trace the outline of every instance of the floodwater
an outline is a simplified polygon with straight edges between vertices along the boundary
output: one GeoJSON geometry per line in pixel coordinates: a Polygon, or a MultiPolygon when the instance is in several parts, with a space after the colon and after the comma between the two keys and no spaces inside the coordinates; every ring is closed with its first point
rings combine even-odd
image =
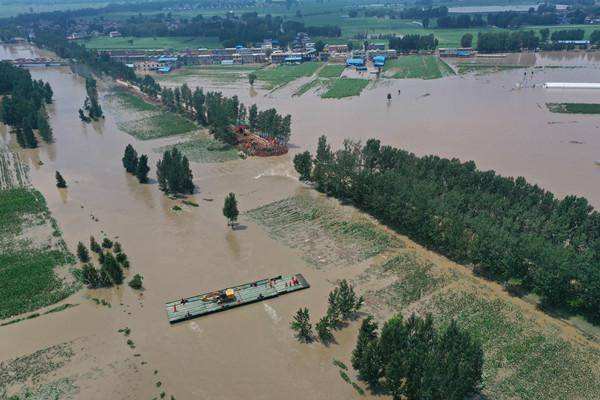
{"type": "MultiPolygon", "coordinates": [[[[102,98],[107,119],[88,125],[79,122],[77,111],[85,97],[85,82],[66,68],[31,69],[32,77],[50,82],[56,97],[49,110],[56,143],[21,152],[29,164],[32,184],[44,194],[71,250],[91,235],[117,237],[131,261],[131,274],[142,273],[146,290],[141,296],[124,286],[115,290],[81,291],[67,301],[81,303],[73,309],[0,328],[0,361],[32,353],[47,346],[74,340],[85,342],[79,351],[89,354],[77,373],[100,369],[93,379],[82,378],[79,399],[151,398],[157,395],[156,381],[162,381],[164,390],[180,399],[229,399],[243,397],[255,399],[333,399],[361,397],[340,376],[331,362],[334,357],[348,363],[358,327],[356,323],[336,334],[338,344],[328,349],[318,344],[299,344],[293,337],[288,324],[297,307],[309,306],[314,321],[324,313],[331,280],[345,277],[343,268],[319,271],[307,266],[296,252],[278,243],[252,222],[242,218],[240,230],[230,231],[220,210],[227,192],[235,191],[242,212],[305,190],[295,178],[290,158],[298,151],[314,150],[318,136],[325,133],[336,148],[347,138],[364,141],[372,136],[417,153],[474,159],[482,169],[494,169],[505,175],[521,175],[561,195],[573,193],[584,195],[595,205],[600,205],[600,170],[593,161],[600,158],[600,118],[548,113],[544,102],[598,101],[598,93],[587,91],[550,91],[539,87],[516,90],[514,85],[522,80],[523,69],[486,76],[457,76],[431,81],[409,80],[378,82],[359,97],[345,100],[324,100],[310,93],[300,97],[290,97],[301,81],[274,92],[250,88],[246,82],[218,88],[228,95],[237,94],[244,103],[276,108],[293,116],[292,151],[283,157],[234,161],[221,164],[191,164],[198,190],[194,197],[199,206],[176,213],[170,209],[175,203],[160,192],[155,181],[143,186],[123,170],[121,159],[125,146],[131,142],[139,153],[148,154],[153,172],[158,156],[153,151],[162,141],[141,142],[119,130],[114,113],[102,98]],[[312,285],[308,290],[169,327],[163,306],[166,301],[268,276],[301,271],[312,285]],[[65,192],[58,192],[53,178],[58,169],[70,185],[65,192]],[[135,350],[129,348],[117,330],[129,326],[135,350]],[[110,300],[112,308],[95,305],[84,296],[110,300]],[[390,104],[385,100],[387,93],[394,94],[390,104]]],[[[600,75],[596,68],[535,69],[533,81],[597,81],[600,75]]],[[[0,57],[14,53],[0,45],[0,57]]],[[[0,137],[7,143],[11,138],[5,131],[0,137]]]]}

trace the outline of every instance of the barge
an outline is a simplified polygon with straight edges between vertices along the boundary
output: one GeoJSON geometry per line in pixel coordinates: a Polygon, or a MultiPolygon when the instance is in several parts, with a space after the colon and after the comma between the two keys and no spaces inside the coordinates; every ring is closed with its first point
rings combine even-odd
{"type": "Polygon", "coordinates": [[[168,320],[171,324],[217,312],[275,297],[292,292],[304,289],[311,287],[301,273],[291,275],[281,275],[215,291],[209,292],[186,298],[165,303],[168,320]]]}

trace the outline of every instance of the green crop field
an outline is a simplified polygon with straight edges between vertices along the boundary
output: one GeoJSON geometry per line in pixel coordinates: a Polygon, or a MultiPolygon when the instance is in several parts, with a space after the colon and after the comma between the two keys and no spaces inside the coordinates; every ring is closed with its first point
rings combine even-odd
{"type": "Polygon", "coordinates": [[[423,79],[435,79],[454,74],[453,70],[443,61],[438,56],[424,56],[411,55],[407,56],[401,56],[397,59],[387,61],[383,70],[385,77],[400,79],[408,79],[412,78],[423,79]]]}
{"type": "MultiPolygon", "coordinates": [[[[600,352],[595,344],[599,338],[592,330],[581,333],[565,328],[563,322],[541,313],[529,304],[517,300],[479,278],[474,277],[469,270],[414,247],[360,213],[347,210],[319,196],[311,198],[306,195],[269,204],[249,212],[249,216],[275,239],[298,251],[308,263],[320,268],[341,264],[351,266],[359,262],[370,264],[367,268],[360,267],[350,282],[365,299],[365,312],[373,314],[380,323],[395,313],[431,314],[437,326],[446,326],[452,318],[482,344],[484,359],[480,397],[501,400],[523,399],[540,400],[582,399],[589,400],[600,398],[600,352]]],[[[348,378],[356,375],[350,367],[347,372],[340,367],[348,378]]]]}
{"type": "Polygon", "coordinates": [[[118,37],[112,38],[105,36],[100,36],[95,38],[79,40],[79,42],[88,48],[95,49],[115,50],[118,49],[173,49],[178,50],[204,48],[216,48],[222,46],[217,38],[191,37],[118,37]]]}
{"type": "MultiPolygon", "coordinates": [[[[3,187],[0,191],[0,277],[0,320],[37,309],[58,302],[76,291],[76,285],[72,279],[67,279],[68,274],[62,274],[68,265],[74,262],[72,255],[68,252],[61,235],[47,208],[45,200],[41,193],[21,184],[15,184],[13,188],[3,187]],[[60,268],[61,276],[57,273],[60,268]]],[[[2,152],[0,158],[6,158],[7,152],[2,152]]]]}
{"type": "Polygon", "coordinates": [[[328,64],[321,68],[318,73],[318,76],[322,78],[336,78],[340,76],[343,71],[344,71],[345,67],[344,65],[334,64],[328,64]]]}
{"type": "Polygon", "coordinates": [[[313,199],[308,194],[304,194],[268,204],[252,210],[247,213],[248,217],[265,228],[269,234],[293,248],[297,248],[303,252],[303,258],[311,265],[319,269],[337,265],[344,265],[364,260],[389,249],[399,246],[399,241],[382,230],[376,228],[370,220],[361,215],[348,215],[335,208],[327,201],[321,198],[313,199]]]}
{"type": "Polygon", "coordinates": [[[333,79],[329,86],[327,91],[320,96],[323,98],[331,98],[338,99],[348,97],[357,96],[366,88],[370,81],[365,79],[343,78],[337,78],[333,79]]]}
{"type": "Polygon", "coordinates": [[[546,103],[547,108],[552,112],[557,113],[580,114],[600,114],[600,104],[596,103],[546,103]]]}
{"type": "Polygon", "coordinates": [[[256,71],[257,78],[265,83],[265,86],[270,89],[273,89],[281,87],[299,78],[304,77],[312,76],[323,63],[318,62],[307,62],[295,65],[280,65],[274,68],[266,68],[256,71]]]}
{"type": "Polygon", "coordinates": [[[120,90],[116,90],[114,93],[116,100],[126,107],[136,111],[155,111],[159,108],[152,104],[148,103],[141,98],[133,94],[126,91],[120,90]]]}
{"type": "Polygon", "coordinates": [[[172,145],[165,146],[155,149],[156,152],[162,153],[173,148],[177,148],[182,154],[186,156],[189,160],[202,163],[215,163],[239,159],[238,152],[233,146],[223,143],[211,138],[204,134],[193,135],[189,140],[172,145]]]}
{"type": "Polygon", "coordinates": [[[119,128],[129,134],[141,140],[148,140],[163,137],[183,134],[197,129],[197,125],[191,121],[184,117],[174,113],[165,111],[156,113],[150,116],[135,120],[118,123],[119,128]]]}
{"type": "Polygon", "coordinates": [[[184,134],[198,129],[198,126],[190,120],[178,114],[164,110],[160,107],[146,102],[139,97],[131,93],[116,88],[111,94],[109,98],[109,105],[116,111],[115,114],[118,118],[117,125],[121,130],[141,140],[147,140],[169,136],[184,134]]]}

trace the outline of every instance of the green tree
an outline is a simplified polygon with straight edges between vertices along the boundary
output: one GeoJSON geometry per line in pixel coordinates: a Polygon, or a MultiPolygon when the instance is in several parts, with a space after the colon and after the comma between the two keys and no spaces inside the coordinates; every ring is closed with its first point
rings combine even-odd
{"type": "Polygon", "coordinates": [[[128,144],[125,149],[124,155],[122,161],[124,167],[128,173],[136,173],[137,169],[138,159],[137,153],[131,144],[128,144]]]}
{"type": "Polygon", "coordinates": [[[258,109],[255,103],[250,108],[248,112],[248,119],[249,125],[251,130],[255,131],[257,129],[258,119],[258,109]]]}
{"type": "Polygon", "coordinates": [[[548,28],[544,28],[539,30],[541,39],[540,37],[542,43],[544,43],[548,41],[550,35],[550,31],[548,28]]]}
{"type": "Polygon", "coordinates": [[[465,33],[461,38],[461,47],[468,48],[472,47],[473,35],[470,33],[465,33]]]}
{"type": "Polygon", "coordinates": [[[310,316],[308,308],[299,308],[296,313],[293,320],[290,325],[292,330],[296,331],[298,339],[305,342],[309,342],[313,340],[312,326],[310,322],[310,316]]]}
{"type": "Polygon", "coordinates": [[[131,280],[130,279],[129,286],[132,287],[134,289],[139,290],[143,288],[143,277],[139,274],[135,274],[131,280]]]}
{"type": "Polygon", "coordinates": [[[109,238],[105,237],[102,242],[102,248],[109,249],[111,249],[113,247],[113,243],[109,238]]]}
{"type": "Polygon", "coordinates": [[[24,139],[25,147],[30,148],[36,148],[38,147],[38,143],[33,131],[33,130],[29,124],[25,124],[23,128],[23,137],[24,139]]]}
{"type": "Polygon", "coordinates": [[[593,45],[597,45],[600,44],[600,30],[594,30],[590,35],[589,39],[591,44],[593,45]]]}
{"type": "Polygon", "coordinates": [[[95,252],[95,253],[99,254],[102,252],[102,248],[101,247],[97,242],[93,236],[90,236],[90,247],[91,251],[95,252]]]}
{"type": "Polygon", "coordinates": [[[309,180],[311,175],[312,167],[312,160],[311,155],[309,151],[305,151],[305,152],[295,155],[293,161],[295,169],[300,175],[299,179],[302,181],[309,180]]]}
{"type": "Polygon", "coordinates": [[[334,341],[334,337],[331,331],[330,323],[326,314],[316,323],[315,328],[318,337],[321,342],[326,345],[334,341]]]}
{"type": "Polygon", "coordinates": [[[257,76],[254,72],[250,72],[248,76],[248,80],[250,85],[253,86],[253,85],[257,78],[257,76]]]}
{"type": "Polygon", "coordinates": [[[39,133],[42,138],[45,142],[49,143],[53,142],[53,132],[48,120],[48,116],[46,112],[45,107],[42,106],[38,111],[37,118],[37,124],[39,133]]]}
{"type": "Polygon", "coordinates": [[[98,270],[91,265],[90,263],[86,263],[82,268],[79,274],[76,274],[81,282],[89,288],[97,288],[101,286],[101,281],[98,270]]]}
{"type": "Polygon", "coordinates": [[[139,182],[144,184],[148,182],[148,173],[150,169],[148,165],[148,157],[145,155],[141,155],[138,161],[136,171],[135,173],[137,178],[139,182]]]}
{"type": "Polygon", "coordinates": [[[67,186],[66,182],[62,176],[57,170],[55,173],[56,182],[56,186],[59,188],[66,188],[67,186]]]}
{"type": "Polygon", "coordinates": [[[239,213],[237,206],[237,201],[234,193],[229,193],[224,202],[223,210],[223,215],[227,218],[228,222],[228,226],[234,226],[234,224],[237,220],[239,213]]]}
{"type": "Polygon", "coordinates": [[[82,263],[86,263],[90,261],[89,253],[88,250],[85,245],[81,242],[79,242],[77,248],[77,254],[79,259],[82,263]]]}
{"type": "Polygon", "coordinates": [[[371,343],[377,340],[378,336],[377,332],[378,326],[376,322],[374,321],[372,316],[368,316],[367,318],[363,319],[359,332],[356,346],[352,353],[352,358],[351,360],[353,368],[358,371],[361,370],[362,366],[363,359],[367,346],[371,343]]]}
{"type": "Polygon", "coordinates": [[[105,271],[110,278],[113,283],[118,285],[123,282],[123,272],[120,265],[119,265],[114,256],[110,252],[106,252],[102,261],[102,265],[101,270],[105,271]]]}

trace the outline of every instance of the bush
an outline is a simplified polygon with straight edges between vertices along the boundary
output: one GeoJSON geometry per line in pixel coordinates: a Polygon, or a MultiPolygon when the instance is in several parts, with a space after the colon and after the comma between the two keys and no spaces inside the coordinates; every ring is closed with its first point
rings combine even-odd
{"type": "Polygon", "coordinates": [[[134,289],[139,290],[143,288],[143,277],[139,274],[135,274],[134,276],[129,283],[129,286],[134,289]]]}

